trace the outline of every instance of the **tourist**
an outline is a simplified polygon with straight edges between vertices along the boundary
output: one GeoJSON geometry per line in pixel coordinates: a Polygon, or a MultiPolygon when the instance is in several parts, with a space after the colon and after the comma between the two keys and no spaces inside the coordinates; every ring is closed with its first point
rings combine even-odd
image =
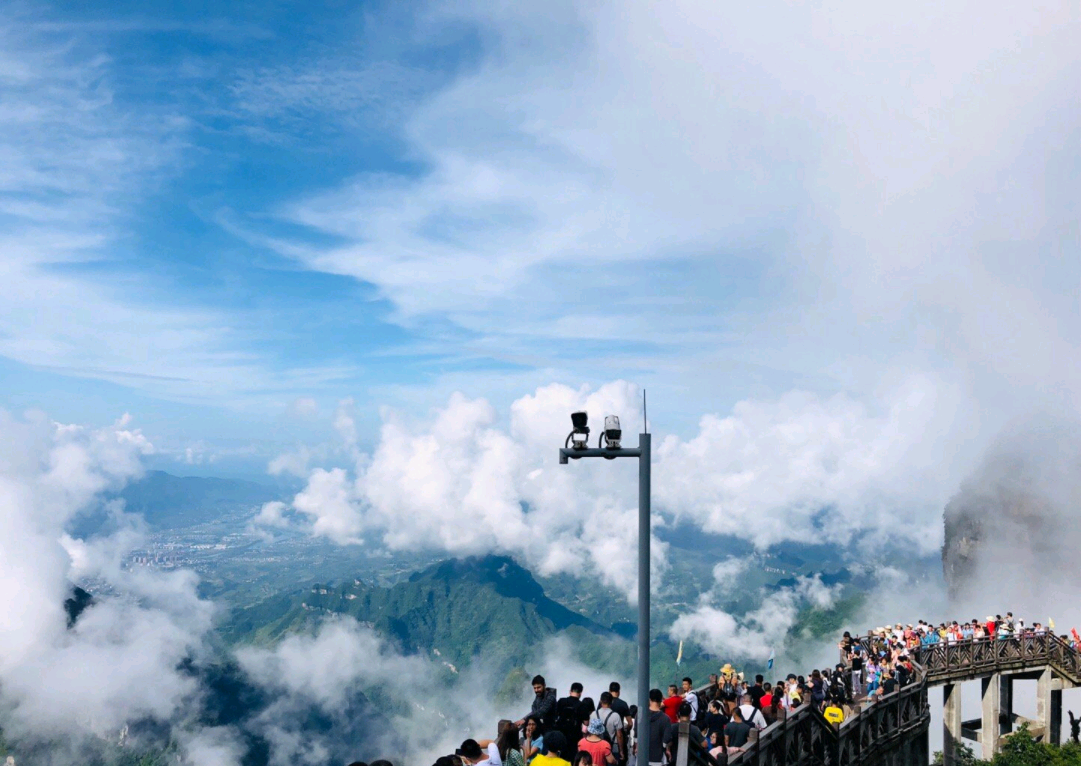
{"type": "Polygon", "coordinates": [[[541,751],[544,744],[544,736],[540,731],[536,720],[531,719],[525,722],[523,733],[522,742],[523,754],[528,765],[541,751]]]}
{"type": "Polygon", "coordinates": [[[835,726],[839,726],[844,719],[844,714],[840,705],[835,702],[831,701],[822,713],[826,720],[835,726]]]}
{"type": "Polygon", "coordinates": [[[578,711],[581,702],[581,698],[584,688],[582,682],[571,683],[569,696],[559,699],[556,704],[554,719],[554,728],[562,733],[567,741],[567,749],[561,755],[566,759],[574,758],[574,744],[581,736],[581,724],[578,711]]]}
{"type": "Polygon", "coordinates": [[[727,766],[728,760],[728,753],[723,733],[713,733],[710,735],[709,750],[710,755],[718,762],[719,766],[727,766]]]}
{"type": "Polygon", "coordinates": [[[519,729],[509,721],[504,721],[507,725],[502,728],[496,744],[500,760],[504,766],[525,766],[525,760],[520,741],[519,729]]]}
{"type": "Polygon", "coordinates": [[[784,695],[780,693],[775,693],[771,701],[769,709],[763,713],[766,716],[768,725],[785,719],[787,712],[784,703],[784,695]]]}
{"type": "Polygon", "coordinates": [[[751,696],[749,693],[742,698],[741,703],[738,708],[744,721],[752,726],[757,730],[761,730],[765,728],[767,724],[762,712],[754,707],[751,696]]]}
{"type": "MultiPolygon", "coordinates": [[[[691,747],[704,748],[706,743],[703,733],[692,721],[691,717],[692,711],[690,704],[685,702],[678,711],[678,724],[688,723],[688,741],[691,747]]],[[[670,764],[675,763],[678,751],[680,734],[680,725],[668,727],[665,737],[665,750],[670,764]]]]}
{"type": "Polygon", "coordinates": [[[497,725],[497,738],[494,740],[480,740],[478,743],[481,748],[486,750],[488,755],[487,763],[491,766],[503,766],[503,761],[498,742],[503,736],[506,730],[510,729],[514,730],[514,741],[518,743],[518,728],[510,720],[500,720],[497,725]]]}
{"type": "Polygon", "coordinates": [[[749,688],[748,692],[751,698],[752,703],[756,710],[761,710],[763,704],[762,699],[766,693],[764,686],[764,676],[758,673],[755,677],[755,684],[749,688]]]}
{"type": "Polygon", "coordinates": [[[618,762],[622,764],[626,762],[627,758],[627,753],[624,745],[625,741],[625,733],[630,715],[630,711],[629,704],[620,698],[621,692],[621,687],[618,682],[612,681],[609,685],[609,692],[612,696],[611,709],[619,714],[622,724],[622,729],[618,743],[613,743],[613,749],[618,762]]]}
{"type": "Polygon", "coordinates": [[[673,684],[668,686],[668,695],[663,702],[663,709],[668,716],[671,722],[675,723],[678,719],[678,709],[685,701],[683,697],[677,690],[677,686],[673,684]]]}
{"type": "Polygon", "coordinates": [[[689,677],[682,678],[682,687],[683,699],[690,705],[691,709],[690,719],[695,722],[698,717],[698,711],[699,701],[697,695],[693,689],[693,680],[689,677]]]}
{"type": "Polygon", "coordinates": [[[723,729],[730,719],[722,710],[721,705],[719,701],[714,700],[709,703],[707,710],[705,722],[705,733],[707,737],[712,733],[719,733],[723,736],[723,729]]]}
{"type": "Polygon", "coordinates": [[[585,751],[579,751],[574,759],[574,766],[593,766],[594,762],[589,753],[585,751]]]}
{"type": "Polygon", "coordinates": [[[560,732],[552,730],[546,733],[544,737],[545,741],[540,754],[536,755],[531,763],[535,766],[570,766],[570,762],[560,757],[560,753],[565,749],[566,743],[563,736],[560,732]]]}
{"type": "Polygon", "coordinates": [[[821,673],[818,669],[814,669],[811,674],[810,685],[812,702],[817,710],[821,711],[824,705],[826,698],[826,682],[821,673]]]}
{"type": "Polygon", "coordinates": [[[866,663],[865,670],[867,681],[866,696],[869,698],[873,697],[879,688],[879,667],[876,658],[870,657],[866,663]]]}
{"type": "Polygon", "coordinates": [[[745,721],[741,710],[738,706],[733,712],[733,719],[725,726],[725,743],[730,753],[733,750],[741,751],[746,744],[749,738],[752,726],[745,721]]]}
{"type": "Polygon", "coordinates": [[[553,724],[556,701],[556,693],[554,689],[547,689],[544,677],[537,674],[531,681],[535,695],[530,712],[514,723],[520,728],[529,720],[536,720],[539,732],[543,734],[553,724]]]}
{"type": "Polygon", "coordinates": [[[611,692],[603,692],[600,697],[600,706],[593,714],[589,722],[591,728],[594,721],[599,721],[603,729],[605,738],[611,745],[611,750],[617,762],[622,751],[622,743],[624,731],[624,719],[612,708],[613,698],[611,692]]]}
{"type": "Polygon", "coordinates": [[[579,725],[575,732],[573,739],[575,742],[583,736],[587,730],[589,721],[596,709],[596,705],[591,697],[583,697],[579,704],[577,712],[577,717],[579,725]]]}
{"type": "Polygon", "coordinates": [[[455,755],[462,759],[463,763],[470,764],[477,764],[486,763],[489,757],[488,753],[484,751],[476,740],[468,739],[462,742],[461,747],[456,750],[455,755]]]}
{"type": "MultiPolygon", "coordinates": [[[[650,766],[662,766],[665,736],[672,724],[662,709],[663,695],[659,689],[651,689],[649,693],[649,714],[648,718],[649,734],[649,750],[646,762],[650,766]]],[[[638,766],[645,766],[640,753],[637,762],[638,766]]]]}
{"type": "Polygon", "coordinates": [[[843,663],[838,663],[835,668],[831,676],[828,694],[830,699],[840,704],[851,701],[851,693],[848,686],[848,678],[846,678],[845,667],[843,663]]]}
{"type": "Polygon", "coordinates": [[[897,681],[890,670],[887,667],[882,669],[881,673],[882,677],[880,693],[882,697],[892,693],[897,689],[897,681]]]}
{"type": "Polygon", "coordinates": [[[605,764],[614,765],[617,761],[612,752],[612,746],[605,725],[599,719],[592,719],[589,724],[587,734],[577,743],[578,752],[588,752],[591,757],[591,763],[601,765],[605,764]]]}

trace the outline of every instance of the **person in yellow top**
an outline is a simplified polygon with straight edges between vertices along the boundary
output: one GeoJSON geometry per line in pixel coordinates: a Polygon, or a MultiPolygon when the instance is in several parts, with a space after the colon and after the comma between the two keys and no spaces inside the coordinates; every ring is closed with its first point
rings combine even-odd
{"type": "Polygon", "coordinates": [[[830,724],[835,725],[839,725],[844,719],[844,714],[842,709],[837,705],[835,701],[831,701],[829,705],[823,710],[823,715],[830,724]]]}
{"type": "Polygon", "coordinates": [[[558,731],[552,730],[545,733],[543,743],[542,752],[534,757],[530,763],[530,766],[571,766],[569,762],[558,755],[565,748],[565,739],[563,734],[558,731]]]}

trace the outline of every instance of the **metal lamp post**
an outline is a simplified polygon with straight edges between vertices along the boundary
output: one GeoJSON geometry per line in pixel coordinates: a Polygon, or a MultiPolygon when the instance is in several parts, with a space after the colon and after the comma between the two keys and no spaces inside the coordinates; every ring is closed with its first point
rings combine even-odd
{"type": "MultiPolygon", "coordinates": [[[[647,432],[640,433],[638,449],[629,449],[611,445],[620,443],[618,429],[614,441],[606,432],[608,448],[590,448],[586,447],[589,431],[585,412],[579,412],[572,415],[575,430],[567,439],[568,446],[560,449],[559,464],[568,464],[569,460],[585,457],[598,457],[609,459],[627,457],[639,459],[639,529],[638,630],[638,766],[649,766],[649,751],[650,619],[650,579],[651,573],[650,538],[651,454],[651,435],[647,432]]],[[[606,428],[610,425],[606,417],[606,428]]]]}

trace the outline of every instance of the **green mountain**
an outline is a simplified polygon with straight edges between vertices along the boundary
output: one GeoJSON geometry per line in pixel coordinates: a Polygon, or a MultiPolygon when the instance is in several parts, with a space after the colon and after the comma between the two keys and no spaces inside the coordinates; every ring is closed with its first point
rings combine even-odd
{"type": "MultiPolygon", "coordinates": [[[[308,631],[327,616],[344,615],[369,625],[408,653],[425,654],[446,665],[448,673],[455,672],[481,656],[486,667],[509,679],[523,668],[535,667],[545,643],[558,635],[568,638],[581,663],[617,678],[630,678],[635,674],[637,650],[635,624],[625,619],[633,615],[622,596],[603,590],[590,594],[580,582],[574,607],[595,604],[588,617],[555,601],[531,573],[504,555],[440,561],[397,583],[384,587],[356,580],[337,585],[320,585],[274,596],[232,612],[218,628],[226,642],[271,644],[290,634],[308,631]]],[[[712,654],[690,642],[685,645],[681,664],[675,663],[679,645],[667,636],[667,622],[654,621],[651,647],[652,685],[663,686],[687,676],[703,681],[725,661],[734,659],[748,674],[767,670],[757,663],[712,654]]],[[[794,658],[817,662],[813,657],[801,657],[801,650],[820,646],[819,639],[833,637],[849,620],[862,601],[858,591],[841,599],[830,610],[805,606],[787,638],[777,644],[778,654],[787,649],[794,658]]],[[[676,612],[683,595],[660,594],[654,598],[655,613],[676,612]]],[[[548,580],[561,597],[570,593],[570,582],[548,580]]],[[[824,577],[830,583],[847,581],[847,571],[824,577]]]]}
{"type": "Polygon", "coordinates": [[[533,576],[507,556],[489,556],[439,562],[390,587],[373,586],[357,580],[336,586],[315,586],[307,590],[272,597],[249,607],[236,610],[219,629],[229,642],[272,642],[288,634],[308,629],[313,623],[329,615],[345,615],[372,626],[407,652],[432,653],[456,668],[465,665],[476,655],[483,654],[488,662],[518,664],[543,640],[566,631],[583,640],[620,641],[609,629],[549,599],[533,576]]]}

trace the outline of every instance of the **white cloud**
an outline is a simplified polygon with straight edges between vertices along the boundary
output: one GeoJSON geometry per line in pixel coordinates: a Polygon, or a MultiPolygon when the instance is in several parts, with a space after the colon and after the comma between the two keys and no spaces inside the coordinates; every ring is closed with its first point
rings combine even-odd
{"type": "Polygon", "coordinates": [[[237,659],[247,675],[265,689],[284,693],[294,700],[306,699],[326,710],[334,710],[344,705],[348,696],[363,688],[382,685],[392,685],[400,688],[403,679],[419,679],[431,673],[428,661],[420,657],[405,657],[387,644],[385,640],[373,631],[348,618],[326,621],[314,633],[287,637],[272,649],[244,648],[237,651],[237,659]]]}
{"type": "Polygon", "coordinates": [[[654,486],[659,505],[676,514],[693,520],[708,531],[738,535],[762,547],[785,540],[847,542],[856,534],[869,530],[911,541],[928,551],[942,543],[937,521],[956,480],[938,459],[952,442],[950,431],[955,402],[941,382],[916,377],[890,393],[891,399],[872,407],[843,394],[827,398],[794,390],[774,401],[741,401],[728,416],[705,415],[694,438],[665,437],[658,449],[654,486]],[[908,524],[896,523],[902,513],[908,524]]]}
{"type": "Polygon", "coordinates": [[[786,639],[790,630],[796,625],[799,613],[804,607],[827,608],[834,603],[842,590],[841,586],[826,586],[818,576],[799,578],[794,586],[781,588],[771,592],[763,589],[757,608],[739,617],[735,616],[711,603],[708,593],[695,610],[678,617],[669,630],[670,635],[677,640],[692,640],[715,655],[760,661],[765,661],[774,650],[779,657],[784,654],[786,639]]]}
{"type": "Polygon", "coordinates": [[[211,605],[197,598],[195,577],[191,572],[161,573],[122,570],[121,558],[142,539],[138,524],[113,508],[121,529],[109,537],[78,541],[65,534],[65,526],[103,490],[117,487],[141,473],[141,457],[153,449],[139,431],[129,428],[127,416],[113,426],[97,430],[55,424],[36,414],[20,420],[0,411],[0,702],[9,714],[4,725],[14,737],[75,740],[82,734],[113,735],[126,723],[144,716],[169,721],[183,709],[196,691],[195,681],[177,669],[181,660],[198,654],[211,620],[211,605]],[[117,595],[99,595],[70,630],[63,606],[75,578],[91,578],[107,584],[117,595]]]}
{"type": "Polygon", "coordinates": [[[917,3],[898,10],[841,1],[797,8],[779,1],[736,8],[687,0],[654,7],[460,3],[435,5],[419,27],[417,45],[442,44],[448,20],[475,30],[481,45],[477,63],[440,89],[420,98],[400,130],[426,171],[418,178],[368,174],[283,208],[280,215],[346,240],[331,246],[292,246],[287,253],[315,270],[350,275],[379,287],[411,327],[438,316],[470,331],[460,352],[521,360],[586,380],[603,364],[658,381],[674,404],[690,390],[698,402],[752,386],[780,390],[805,376],[830,389],[855,388],[862,396],[900,370],[934,372],[987,405],[1013,410],[1030,404],[1016,392],[1080,404],[1062,384],[1076,376],[1081,327],[1064,286],[1078,283],[1077,242],[1067,234],[1078,213],[1068,172],[1079,156],[1070,136],[1080,116],[1071,85],[1078,78],[1069,2],[1018,8],[1003,2],[972,10],[965,2],[917,3]],[[610,342],[582,354],[567,351],[569,343],[600,339],[610,342]]]}
{"type": "MultiPolygon", "coordinates": [[[[511,404],[509,422],[502,426],[492,405],[457,394],[425,424],[412,424],[393,411],[386,411],[379,441],[370,456],[358,455],[355,465],[311,470],[306,487],[292,499],[291,508],[307,518],[309,532],[342,543],[375,542],[391,550],[437,550],[456,555],[507,552],[542,572],[596,573],[634,597],[637,535],[637,465],[632,461],[583,461],[560,467],[556,455],[569,430],[569,412],[585,407],[597,425],[605,413],[619,413],[630,428],[639,416],[639,394],[630,384],[615,381],[593,392],[556,385],[545,386],[511,404]]],[[[897,387],[886,401],[867,405],[846,396],[827,398],[796,391],[777,400],[740,402],[729,416],[704,416],[698,435],[685,441],[673,436],[660,440],[654,455],[653,494],[657,521],[688,519],[707,530],[741,537],[761,548],[784,541],[845,543],[862,534],[868,546],[907,541],[929,551],[942,543],[938,517],[952,487],[950,476],[926,444],[948,426],[936,424],[953,403],[933,381],[917,378],[897,387]],[[911,523],[897,524],[900,514],[911,523]]],[[[274,504],[257,523],[281,526],[283,508],[274,504]]],[[[655,543],[658,582],[666,566],[666,546],[655,543]]]]}
{"type": "MultiPolygon", "coordinates": [[[[621,412],[629,416],[639,408],[636,389],[619,381],[592,392],[556,385],[545,387],[513,404],[508,428],[498,428],[495,410],[484,400],[471,400],[457,393],[424,427],[411,425],[395,412],[386,411],[378,445],[370,456],[359,455],[351,468],[314,469],[305,488],[292,499],[291,508],[310,518],[310,532],[343,543],[359,542],[370,531],[390,550],[444,550],[457,555],[499,552],[514,554],[543,572],[596,572],[608,583],[632,594],[635,588],[637,471],[629,460],[592,467],[585,463],[559,467],[557,457],[569,429],[568,412],[584,406],[594,413],[621,412]]],[[[663,573],[666,546],[655,542],[657,573],[663,573]]]]}

